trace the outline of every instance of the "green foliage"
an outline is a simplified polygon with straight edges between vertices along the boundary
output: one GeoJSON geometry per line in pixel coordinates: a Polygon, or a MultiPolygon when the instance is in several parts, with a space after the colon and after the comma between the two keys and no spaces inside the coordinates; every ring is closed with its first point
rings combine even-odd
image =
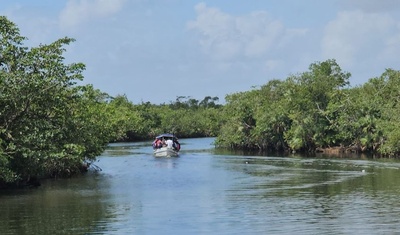
{"type": "Polygon", "coordinates": [[[52,177],[69,176],[80,172],[83,162],[94,161],[103,151],[109,141],[125,141],[149,139],[161,133],[170,132],[182,137],[194,137],[217,136],[216,146],[243,149],[311,151],[321,148],[340,146],[353,151],[371,151],[380,153],[386,156],[397,156],[400,152],[400,72],[388,69],[380,77],[371,79],[361,87],[348,88],[350,74],[342,71],[334,59],[311,64],[308,71],[297,75],[290,76],[285,80],[272,80],[258,89],[228,95],[224,106],[218,104],[218,97],[207,96],[202,100],[181,96],[169,104],[154,105],[148,102],[136,105],[129,101],[125,95],[111,97],[90,85],[78,85],[85,67],[82,63],[65,64],[63,54],[66,46],[75,40],[66,36],[50,44],[31,48],[23,47],[25,37],[21,36],[16,25],[4,17],[0,17],[0,188],[5,184],[28,180],[32,177],[52,177]]]}
{"type": "Polygon", "coordinates": [[[129,139],[152,138],[162,133],[173,133],[180,137],[198,137],[215,136],[217,135],[223,120],[221,112],[219,112],[222,106],[217,104],[218,98],[216,97],[212,98],[208,96],[201,101],[188,97],[178,96],[176,101],[168,105],[163,104],[159,105],[144,103],[137,105],[133,105],[134,109],[138,114],[140,120],[135,129],[127,129],[130,137],[129,139]]]}
{"type": "Polygon", "coordinates": [[[223,115],[226,121],[221,128],[220,133],[216,140],[216,145],[218,146],[234,148],[251,148],[254,144],[254,142],[250,140],[250,132],[253,127],[254,129],[255,120],[253,117],[254,113],[253,111],[255,107],[254,102],[248,102],[256,98],[258,91],[253,91],[251,92],[247,92],[231,94],[226,97],[227,104],[223,110],[223,115]]]}
{"type": "Polygon", "coordinates": [[[366,89],[372,89],[374,93],[369,94],[374,94],[372,99],[375,101],[375,113],[376,118],[375,122],[376,128],[380,133],[375,138],[374,146],[380,146],[379,151],[384,154],[390,156],[398,155],[400,152],[400,80],[400,71],[396,71],[388,68],[379,78],[372,79],[365,85],[366,89]]]}
{"type": "Polygon", "coordinates": [[[145,119],[140,114],[140,113],[133,104],[129,101],[125,95],[121,96],[121,95],[111,99],[104,112],[108,115],[109,122],[110,128],[113,132],[110,140],[117,141],[122,141],[127,139],[129,134],[135,133],[139,136],[146,136],[146,132],[147,130],[143,124],[145,119]]]}
{"type": "Polygon", "coordinates": [[[81,63],[65,64],[63,55],[66,46],[75,40],[67,37],[56,40],[51,44],[30,48],[22,46],[27,38],[20,36],[17,26],[4,17],[0,17],[0,163],[0,184],[19,181],[26,181],[32,177],[49,177],[69,176],[80,172],[82,164],[87,161],[94,161],[110,141],[149,139],[163,132],[171,132],[183,137],[217,136],[224,119],[221,112],[222,106],[218,104],[218,97],[207,96],[202,100],[181,96],[169,105],[153,105],[149,103],[134,105],[123,94],[113,97],[92,87],[92,85],[77,85],[83,78],[82,73],[86,66],[81,63]]]}
{"type": "Polygon", "coordinates": [[[319,146],[324,147],[330,144],[329,136],[331,135],[330,122],[332,121],[329,117],[330,115],[328,107],[334,97],[338,95],[343,87],[347,85],[350,74],[342,72],[337,63],[333,60],[329,60],[324,62],[311,64],[310,71],[297,76],[290,77],[287,81],[289,85],[285,87],[289,93],[287,96],[290,102],[287,102],[287,108],[289,111],[289,117],[292,122],[291,128],[285,133],[285,137],[290,147],[294,150],[312,150],[319,146]]]}
{"type": "Polygon", "coordinates": [[[19,29],[4,17],[0,17],[0,159],[0,184],[23,180],[27,180],[32,177],[67,176],[79,172],[84,161],[93,160],[102,152],[110,137],[115,136],[107,111],[106,95],[94,89],[90,86],[78,86],[76,82],[83,79],[82,73],[85,67],[82,63],[64,64],[64,47],[75,40],[70,38],[62,38],[48,45],[42,45],[32,48],[23,47],[23,43],[26,38],[19,35],[19,29]]]}
{"type": "Polygon", "coordinates": [[[388,156],[394,156],[400,153],[400,103],[400,72],[389,69],[384,72],[381,77],[372,79],[361,87],[348,88],[350,74],[342,71],[335,60],[328,60],[323,62],[310,64],[309,71],[300,74],[289,76],[285,81],[272,80],[259,89],[228,95],[227,102],[223,110],[227,121],[221,128],[220,133],[216,141],[217,146],[244,149],[307,151],[314,151],[322,148],[341,147],[350,151],[368,151],[382,154],[388,156]]]}

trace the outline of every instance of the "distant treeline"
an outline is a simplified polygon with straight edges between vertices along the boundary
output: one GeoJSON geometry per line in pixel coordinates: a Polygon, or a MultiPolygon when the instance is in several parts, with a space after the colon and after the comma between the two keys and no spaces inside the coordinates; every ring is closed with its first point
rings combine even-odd
{"type": "Polygon", "coordinates": [[[225,96],[226,104],[220,105],[218,97],[207,96],[201,100],[181,96],[168,104],[133,103],[124,95],[111,96],[89,85],[78,85],[86,66],[81,63],[65,64],[63,54],[67,45],[75,40],[67,37],[46,45],[30,48],[24,46],[26,38],[20,35],[18,27],[6,18],[0,16],[0,188],[13,184],[32,182],[36,179],[44,177],[67,177],[83,171],[103,152],[108,143],[122,141],[150,140],[161,133],[173,133],[180,137],[217,137],[216,146],[236,149],[292,151],[314,151],[338,146],[343,150],[375,152],[390,157],[400,154],[400,72],[388,69],[380,77],[371,79],[361,87],[349,88],[349,73],[343,72],[334,59],[311,64],[309,71],[289,77],[285,80],[272,80],[260,88],[225,96]]]}
{"type": "Polygon", "coordinates": [[[138,104],[134,104],[127,99],[125,95],[110,98],[110,100],[107,104],[113,113],[114,122],[120,123],[119,127],[122,128],[120,134],[114,139],[109,141],[113,142],[145,140],[152,139],[162,133],[172,133],[176,135],[180,138],[201,137],[213,137],[217,136],[222,122],[222,105],[218,104],[219,98],[215,97],[207,96],[200,101],[190,97],[180,96],[175,101],[168,104],[152,104],[149,102],[138,104]]]}

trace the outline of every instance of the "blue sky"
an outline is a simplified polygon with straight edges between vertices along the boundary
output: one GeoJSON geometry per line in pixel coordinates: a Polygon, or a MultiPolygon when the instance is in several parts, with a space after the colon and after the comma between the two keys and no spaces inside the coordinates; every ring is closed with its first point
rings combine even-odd
{"type": "Polygon", "coordinates": [[[22,35],[28,37],[27,47],[50,43],[64,36],[75,38],[76,42],[67,47],[66,62],[83,62],[87,66],[84,82],[112,95],[125,94],[131,102],[169,103],[179,96],[188,96],[200,100],[207,96],[218,96],[222,103],[226,94],[249,90],[267,83],[270,79],[285,79],[290,75],[305,72],[311,63],[335,58],[343,70],[352,73],[350,80],[352,86],[363,84],[373,77],[379,76],[388,68],[400,70],[400,5],[397,0],[254,0],[250,1],[228,0],[199,1],[189,0],[56,0],[0,0],[0,13],[18,25],[22,35]]]}

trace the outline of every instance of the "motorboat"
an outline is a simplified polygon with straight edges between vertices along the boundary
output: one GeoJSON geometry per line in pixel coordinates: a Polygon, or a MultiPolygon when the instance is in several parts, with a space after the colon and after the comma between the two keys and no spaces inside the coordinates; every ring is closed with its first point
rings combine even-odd
{"type": "Polygon", "coordinates": [[[165,147],[161,147],[161,148],[154,149],[154,156],[157,157],[175,157],[179,156],[179,155],[178,151],[177,151],[172,148],[165,147]]]}
{"type": "Polygon", "coordinates": [[[157,157],[175,157],[179,156],[180,146],[180,144],[177,137],[173,134],[166,133],[160,135],[156,137],[152,144],[154,152],[154,156],[157,157]]]}

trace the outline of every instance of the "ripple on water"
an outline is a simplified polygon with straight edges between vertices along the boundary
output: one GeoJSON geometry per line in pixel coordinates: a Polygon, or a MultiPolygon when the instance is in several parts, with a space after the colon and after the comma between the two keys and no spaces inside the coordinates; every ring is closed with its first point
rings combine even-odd
{"type": "Polygon", "coordinates": [[[211,147],[207,149],[212,139],[199,141],[195,139],[182,139],[184,150],[180,158],[168,159],[156,159],[151,154],[151,147],[148,142],[115,144],[100,157],[96,164],[104,170],[89,177],[44,182],[39,190],[1,196],[0,219],[0,234],[202,234],[395,234],[398,230],[397,220],[400,216],[400,184],[398,184],[400,163],[393,161],[388,161],[349,159],[328,159],[289,157],[271,157],[213,154],[211,147]]]}

